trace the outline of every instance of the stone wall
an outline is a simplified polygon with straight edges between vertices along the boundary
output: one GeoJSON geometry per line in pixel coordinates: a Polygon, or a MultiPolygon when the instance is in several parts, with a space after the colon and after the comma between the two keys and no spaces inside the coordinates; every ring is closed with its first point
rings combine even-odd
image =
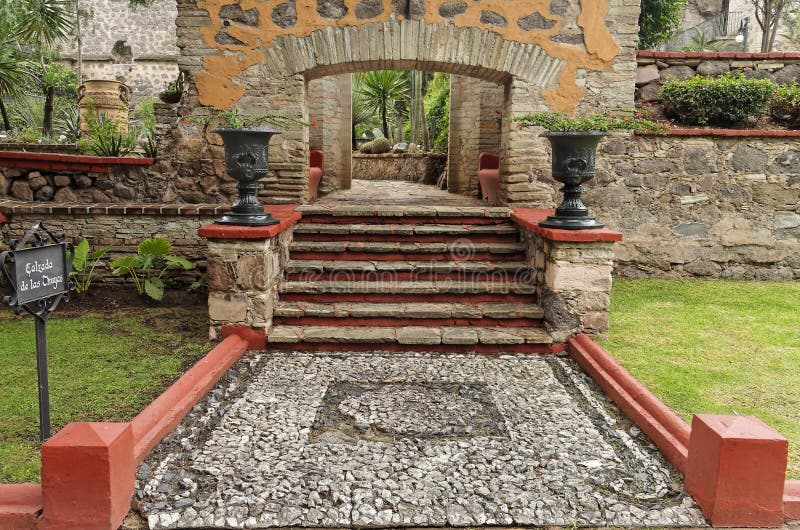
{"type": "Polygon", "coordinates": [[[729,136],[701,136],[631,137],[617,134],[600,144],[596,179],[588,183],[584,198],[592,214],[609,227],[622,232],[625,238],[616,247],[616,271],[620,276],[673,278],[694,276],[746,279],[800,279],[800,138],[778,130],[775,137],[729,136]]]}
{"type": "Polygon", "coordinates": [[[0,249],[7,250],[5,246],[12,238],[19,239],[28,231],[35,221],[42,220],[47,228],[56,233],[64,233],[69,241],[77,244],[82,238],[88,238],[93,249],[114,243],[114,247],[104,260],[104,264],[95,270],[95,278],[112,283],[124,283],[124,278],[112,275],[107,263],[125,254],[134,253],[142,240],[151,237],[165,237],[173,244],[172,253],[189,259],[197,265],[197,269],[173,274],[169,276],[186,285],[198,279],[206,267],[207,248],[205,239],[197,235],[198,228],[222,214],[223,208],[207,207],[201,208],[184,205],[161,205],[147,208],[129,206],[93,207],[90,214],[86,205],[63,205],[53,208],[35,204],[0,200],[0,249]]]}
{"type": "Polygon", "coordinates": [[[52,201],[56,203],[117,203],[126,201],[149,202],[160,202],[161,198],[157,192],[159,187],[148,179],[147,170],[141,167],[128,167],[114,166],[110,173],[34,170],[28,170],[17,168],[0,168],[0,199],[9,198],[21,201],[52,201]]]}
{"type": "Polygon", "coordinates": [[[352,137],[351,125],[352,121],[352,79],[350,73],[316,79],[308,81],[309,118],[311,122],[309,146],[312,150],[322,150],[325,155],[322,180],[320,184],[320,194],[326,194],[336,190],[349,188],[352,171],[351,167],[352,137]]]}
{"type": "MultiPolygon", "coordinates": [[[[175,21],[177,14],[176,0],[156,0],[152,6],[131,8],[127,0],[81,0],[81,7],[90,14],[83,23],[82,40],[84,67],[84,79],[105,79],[121,81],[131,87],[134,104],[144,98],[156,96],[163,89],[165,84],[177,76],[177,61],[178,53],[175,21]]],[[[73,67],[77,59],[77,47],[73,40],[62,45],[62,54],[73,67]]]]}
{"type": "Polygon", "coordinates": [[[488,151],[496,154],[500,153],[505,99],[505,86],[475,78],[453,75],[450,84],[450,131],[448,151],[448,190],[455,193],[478,196],[478,157],[481,152],[488,151]]]}
{"type": "Polygon", "coordinates": [[[783,53],[779,52],[767,53],[695,52],[663,52],[641,51],[637,53],[636,96],[636,103],[661,102],[661,86],[669,79],[687,79],[698,75],[713,76],[729,73],[741,73],[748,77],[769,79],[777,83],[788,84],[800,81],[800,53],[783,53]]]}
{"type": "Polygon", "coordinates": [[[353,178],[364,180],[381,180],[404,181],[432,184],[436,184],[444,169],[447,159],[446,155],[416,154],[412,153],[396,154],[384,154],[378,155],[356,153],[352,154],[353,171],[353,178]]]}
{"type": "MultiPolygon", "coordinates": [[[[178,5],[178,46],[181,50],[180,68],[190,74],[190,87],[183,103],[188,113],[201,114],[204,106],[233,107],[248,113],[279,112],[298,118],[309,117],[307,81],[331,75],[385,68],[444,71],[508,85],[501,142],[504,161],[502,194],[506,202],[520,204],[536,202],[541,191],[534,178],[546,169],[541,153],[530,151],[536,139],[530,132],[512,127],[510,118],[538,110],[554,109],[583,111],[633,106],[634,51],[637,38],[639,6],[626,0],[600,0],[593,2],[566,0],[533,3],[459,2],[432,0],[386,2],[326,0],[274,4],[256,3],[245,8],[229,0],[179,0],[178,5]]],[[[281,136],[270,151],[276,181],[281,185],[273,196],[300,202],[305,196],[304,190],[289,191],[289,185],[307,182],[308,130],[293,130],[281,136]]],[[[179,164],[211,153],[202,130],[190,123],[181,125],[179,135],[190,141],[179,143],[179,164]]]]}

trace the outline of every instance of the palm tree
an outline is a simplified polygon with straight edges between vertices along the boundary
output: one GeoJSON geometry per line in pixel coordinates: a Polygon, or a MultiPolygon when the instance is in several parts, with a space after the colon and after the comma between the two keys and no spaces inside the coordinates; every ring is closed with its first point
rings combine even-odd
{"type": "Polygon", "coordinates": [[[383,133],[386,138],[390,138],[388,116],[388,110],[394,107],[394,102],[407,98],[409,87],[407,78],[403,72],[398,71],[379,70],[356,75],[360,77],[354,87],[354,94],[363,100],[364,105],[370,112],[379,114],[383,133]]]}
{"type": "Polygon", "coordinates": [[[17,6],[16,20],[11,26],[12,36],[20,42],[40,48],[51,49],[60,41],[68,38],[73,24],[70,14],[72,4],[71,0],[24,0],[16,2],[17,6]]]}
{"type": "Polygon", "coordinates": [[[27,62],[23,60],[16,52],[15,48],[7,42],[0,42],[0,114],[2,118],[4,130],[11,130],[11,125],[6,108],[3,101],[4,96],[12,97],[18,95],[22,86],[24,86],[31,76],[29,67],[27,62]]]}

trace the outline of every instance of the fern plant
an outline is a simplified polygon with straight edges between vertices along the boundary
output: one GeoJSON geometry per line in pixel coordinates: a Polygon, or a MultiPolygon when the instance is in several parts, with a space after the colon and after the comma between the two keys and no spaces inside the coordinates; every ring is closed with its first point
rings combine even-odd
{"type": "Polygon", "coordinates": [[[166,271],[173,269],[189,270],[194,269],[195,265],[187,259],[171,254],[171,243],[165,238],[156,237],[142,241],[138,247],[136,254],[121,257],[111,262],[110,266],[114,275],[121,276],[130,276],[139,295],[145,294],[154,300],[161,301],[164,295],[164,282],[162,278],[166,271]]]}

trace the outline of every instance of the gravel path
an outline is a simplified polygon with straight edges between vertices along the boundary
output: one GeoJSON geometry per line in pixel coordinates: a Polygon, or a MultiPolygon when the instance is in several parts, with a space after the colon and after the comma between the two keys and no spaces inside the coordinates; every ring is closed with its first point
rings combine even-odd
{"type": "Polygon", "coordinates": [[[705,522],[693,501],[682,493],[681,479],[637,428],[628,422],[571,360],[554,357],[380,354],[268,354],[252,352],[240,361],[138,470],[137,502],[151,529],[171,528],[364,527],[514,525],[705,526],[705,522]]]}

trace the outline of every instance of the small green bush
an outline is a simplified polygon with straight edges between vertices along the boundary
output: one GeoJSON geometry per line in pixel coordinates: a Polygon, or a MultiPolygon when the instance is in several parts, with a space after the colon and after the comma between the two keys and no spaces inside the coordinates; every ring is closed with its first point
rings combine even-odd
{"type": "Polygon", "coordinates": [[[386,138],[381,137],[376,139],[372,142],[371,154],[382,154],[389,153],[392,149],[392,145],[391,141],[386,138]]]}
{"type": "Polygon", "coordinates": [[[360,149],[359,149],[361,153],[367,154],[371,154],[373,149],[374,141],[370,141],[365,143],[361,145],[360,149]]]}
{"type": "Polygon", "coordinates": [[[784,124],[791,129],[796,129],[800,128],[800,87],[795,82],[791,85],[779,85],[776,90],[771,106],[770,112],[773,119],[778,123],[784,124]]]}
{"type": "Polygon", "coordinates": [[[765,79],[747,79],[742,74],[734,76],[729,74],[717,77],[708,77],[696,76],[686,80],[668,80],[662,88],[662,98],[665,104],[665,111],[668,116],[686,124],[730,126],[736,124],[750,117],[758,118],[766,115],[770,99],[776,88],[772,81],[765,79]]]}

